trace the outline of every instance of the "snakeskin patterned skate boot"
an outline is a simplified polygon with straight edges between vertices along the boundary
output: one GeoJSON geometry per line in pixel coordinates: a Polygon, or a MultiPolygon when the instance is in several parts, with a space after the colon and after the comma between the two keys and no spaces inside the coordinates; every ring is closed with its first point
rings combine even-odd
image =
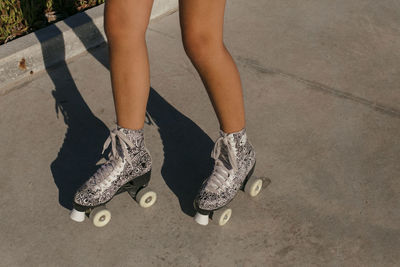
{"type": "Polygon", "coordinates": [[[143,129],[137,130],[133,130],[120,127],[117,124],[116,128],[110,131],[110,135],[104,144],[103,151],[111,144],[111,151],[106,162],[79,188],[74,197],[74,208],[71,213],[71,219],[79,222],[83,221],[86,215],[90,215],[94,225],[99,227],[104,226],[111,220],[111,213],[105,208],[105,204],[110,201],[116,195],[126,191],[143,207],[150,207],[156,200],[156,193],[146,188],[150,180],[151,169],[152,163],[150,154],[145,146],[143,129]]]}
{"type": "Polygon", "coordinates": [[[256,161],[255,152],[253,147],[247,138],[246,130],[245,128],[238,132],[227,134],[220,130],[220,136],[217,140],[211,155],[215,162],[213,172],[203,184],[194,202],[195,209],[198,210],[194,220],[201,225],[207,225],[209,216],[220,225],[224,225],[229,219],[232,212],[230,208],[223,209],[226,205],[232,201],[240,189],[244,189],[248,185],[252,184],[253,195],[257,195],[261,188],[263,180],[255,178],[251,179],[255,166],[256,161]]]}

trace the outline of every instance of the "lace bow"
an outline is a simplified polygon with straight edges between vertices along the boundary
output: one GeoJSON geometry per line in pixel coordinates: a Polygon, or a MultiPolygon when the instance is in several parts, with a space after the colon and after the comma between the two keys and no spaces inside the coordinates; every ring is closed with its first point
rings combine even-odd
{"type": "Polygon", "coordinates": [[[120,157],[121,157],[118,152],[117,149],[117,139],[118,139],[120,146],[122,150],[122,158],[127,160],[128,163],[132,165],[132,160],[128,151],[128,148],[134,148],[135,145],[138,146],[138,140],[135,140],[135,144],[122,132],[116,128],[111,131],[110,130],[110,135],[106,140],[103,146],[103,148],[102,155],[104,152],[109,146],[111,143],[111,151],[108,155],[110,159],[116,159],[120,157]]]}

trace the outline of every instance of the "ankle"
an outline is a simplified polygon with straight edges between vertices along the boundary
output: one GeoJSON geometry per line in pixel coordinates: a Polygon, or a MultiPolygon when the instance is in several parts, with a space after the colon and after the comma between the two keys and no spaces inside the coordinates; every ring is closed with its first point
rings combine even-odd
{"type": "Polygon", "coordinates": [[[220,130],[220,134],[223,136],[234,135],[241,134],[245,134],[246,132],[246,128],[244,127],[239,130],[229,131],[224,131],[221,127],[220,130]]]}
{"type": "Polygon", "coordinates": [[[132,129],[121,127],[121,126],[117,124],[116,126],[117,130],[123,133],[130,141],[139,145],[140,147],[145,146],[144,141],[144,128],[136,129],[132,129]]]}

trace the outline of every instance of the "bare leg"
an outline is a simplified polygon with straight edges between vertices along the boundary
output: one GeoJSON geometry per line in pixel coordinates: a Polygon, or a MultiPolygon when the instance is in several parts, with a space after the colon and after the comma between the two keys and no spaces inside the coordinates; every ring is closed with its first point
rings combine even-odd
{"type": "MultiPolygon", "coordinates": [[[[105,143],[106,147],[111,145],[110,153],[107,160],[77,191],[74,196],[73,209],[70,216],[72,220],[80,222],[84,220],[87,213],[92,212],[93,208],[100,207],[111,200],[121,190],[126,190],[125,185],[137,178],[142,177],[134,183],[141,187],[148,183],[152,166],[151,156],[144,143],[144,136],[143,127],[150,85],[149,76],[149,65],[145,35],[151,11],[153,0],[107,0],[105,8],[105,29],[109,46],[110,68],[114,100],[118,126],[113,129],[105,143]]],[[[102,208],[102,219],[96,219],[96,214],[93,219],[94,225],[100,227],[106,225],[110,219],[110,213],[102,208]]],[[[153,202],[145,203],[147,207],[155,202],[155,193],[151,191],[153,202]]],[[[136,196],[141,201],[141,197],[136,196]]]]}
{"type": "Polygon", "coordinates": [[[220,124],[220,128],[227,133],[235,132],[239,131],[245,127],[245,119],[242,89],[239,73],[233,59],[223,43],[223,30],[224,12],[226,0],[179,0],[180,22],[182,34],[182,39],[186,53],[196,68],[204,84],[212,103],[220,124]]]}
{"type": "Polygon", "coordinates": [[[113,94],[117,119],[117,124],[122,127],[132,129],[139,129],[143,127],[150,84],[150,74],[148,56],[145,35],[149,21],[153,0],[131,0],[127,1],[121,0],[107,0],[105,4],[105,29],[109,46],[110,66],[113,94]]]}

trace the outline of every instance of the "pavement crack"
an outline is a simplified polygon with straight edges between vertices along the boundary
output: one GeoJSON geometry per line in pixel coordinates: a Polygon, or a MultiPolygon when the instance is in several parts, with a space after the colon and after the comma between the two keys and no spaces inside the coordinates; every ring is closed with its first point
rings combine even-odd
{"type": "Polygon", "coordinates": [[[294,80],[307,86],[307,88],[335,96],[336,97],[348,100],[365,106],[376,111],[396,118],[400,118],[400,110],[395,108],[384,105],[374,101],[369,100],[341,90],[329,86],[318,82],[302,78],[293,74],[285,72],[281,70],[274,68],[267,68],[260,64],[258,60],[237,56],[237,60],[243,64],[252,68],[258,72],[263,74],[274,75],[279,75],[287,79],[294,80]]]}

